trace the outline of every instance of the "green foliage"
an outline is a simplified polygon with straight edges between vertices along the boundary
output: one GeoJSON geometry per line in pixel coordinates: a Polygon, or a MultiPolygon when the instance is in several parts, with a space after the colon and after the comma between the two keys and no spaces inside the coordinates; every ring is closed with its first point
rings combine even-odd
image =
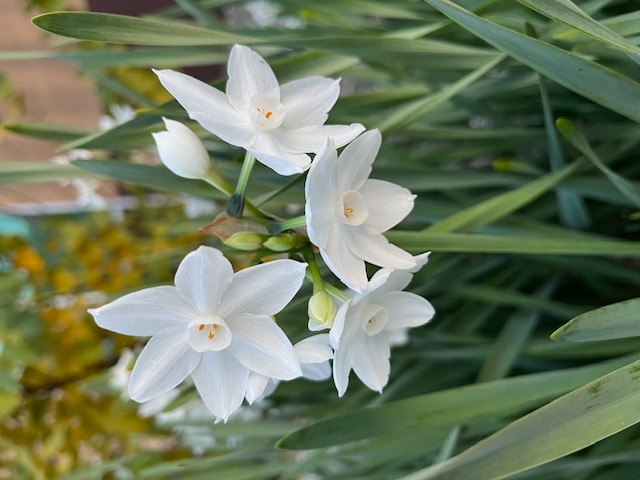
{"type": "MultiPolygon", "coordinates": [[[[13,122],[4,127],[10,131],[93,151],[93,158],[66,165],[26,165],[18,158],[0,167],[0,184],[65,179],[114,179],[134,191],[159,192],[169,198],[186,193],[217,201],[223,196],[204,182],[177,178],[164,168],[143,163],[134,155],[152,146],[151,132],[161,130],[161,116],[184,120],[186,113],[139,69],[225,64],[229,45],[242,42],[263,53],[282,82],[311,75],[342,77],[343,95],[330,114],[330,123],[360,123],[383,131],[383,145],[371,177],[398,183],[418,194],[413,213],[388,235],[389,240],[414,253],[433,250],[429,264],[416,275],[410,289],[430,299],[438,312],[432,323],[413,332],[409,344],[393,350],[391,380],[382,394],[373,393],[356,381],[340,400],[331,384],[296,381],[280,385],[272,397],[244,411],[225,425],[187,416],[197,403],[195,391],[187,386],[163,408],[175,416],[159,415],[153,427],[108,382],[108,369],[131,342],[98,330],[87,315],[83,291],[100,291],[114,297],[143,286],[169,282],[180,256],[203,238],[194,232],[212,219],[184,220],[178,209],[132,211],[121,226],[90,217],[36,221],[29,240],[6,239],[0,279],[0,429],[9,460],[0,455],[0,467],[25,478],[113,478],[296,478],[305,473],[325,478],[466,478],[627,479],[637,474],[640,436],[637,377],[640,270],[640,181],[640,87],[638,65],[640,22],[634,1],[437,0],[384,2],[380,0],[278,1],[281,10],[273,26],[260,29],[232,14],[244,4],[235,1],[189,0],[144,19],[82,12],[55,12],[35,17],[34,24],[49,32],[79,40],[71,52],[3,52],[0,61],[47,57],[71,61],[113,96],[141,107],[135,118],[105,131],[88,132],[61,126],[13,122]],[[74,299],[68,309],[56,310],[50,300],[58,294],[74,299]],[[302,28],[285,28],[287,15],[302,28]],[[193,232],[180,240],[171,233],[193,232]],[[79,455],[80,445],[94,455],[79,455]],[[51,242],[66,245],[50,251],[51,242]],[[71,421],[79,415],[83,428],[71,421]]],[[[247,187],[246,198],[282,218],[292,217],[287,206],[303,203],[303,179],[284,179],[257,164],[247,187]]],[[[217,169],[232,182],[239,176],[243,153],[194,126],[214,158],[217,169]]],[[[306,336],[306,304],[312,289],[306,288],[277,319],[296,339],[306,336]]],[[[253,255],[228,251],[238,267],[272,254],[265,250],[253,255]]],[[[213,85],[224,88],[223,74],[213,85]]]]}

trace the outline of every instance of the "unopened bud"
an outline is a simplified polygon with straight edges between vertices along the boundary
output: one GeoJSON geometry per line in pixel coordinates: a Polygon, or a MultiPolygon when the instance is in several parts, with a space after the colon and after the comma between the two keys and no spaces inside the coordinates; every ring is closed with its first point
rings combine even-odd
{"type": "Polygon", "coordinates": [[[164,118],[164,122],[167,130],[162,132],[152,133],[153,137],[156,143],[160,158],[164,165],[168,168],[175,174],[182,177],[192,179],[204,179],[212,168],[212,164],[208,153],[204,145],[194,132],[180,122],[164,118]]]}
{"type": "Polygon", "coordinates": [[[285,252],[290,250],[296,246],[301,244],[305,242],[306,238],[300,235],[294,234],[282,234],[277,236],[273,236],[267,239],[264,243],[264,247],[276,252],[285,252]]]}
{"type": "Polygon", "coordinates": [[[259,249],[262,247],[263,243],[267,237],[257,232],[245,231],[243,232],[238,232],[234,234],[226,240],[224,242],[226,245],[239,250],[248,251],[254,251],[259,249]]]}
{"type": "Polygon", "coordinates": [[[311,296],[308,305],[308,311],[309,319],[308,328],[312,331],[316,331],[331,328],[337,311],[337,308],[333,299],[326,291],[318,291],[311,296]]]}

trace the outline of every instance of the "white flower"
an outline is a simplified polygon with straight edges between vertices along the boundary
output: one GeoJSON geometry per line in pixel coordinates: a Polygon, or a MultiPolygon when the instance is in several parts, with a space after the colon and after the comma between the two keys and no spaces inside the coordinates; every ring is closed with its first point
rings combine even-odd
{"type": "MultiPolygon", "coordinates": [[[[329,334],[319,334],[306,338],[295,344],[293,348],[302,368],[302,376],[308,380],[319,381],[327,379],[331,376],[331,367],[329,362],[333,357],[333,351],[330,345],[329,334]]],[[[250,373],[249,384],[246,394],[247,401],[251,404],[257,400],[269,396],[275,389],[279,382],[275,379],[266,377],[255,373],[250,373]]]]}
{"type": "Polygon", "coordinates": [[[201,246],[182,260],[175,277],[175,286],[159,286],[132,293],[90,312],[99,326],[125,335],[152,336],[140,355],[133,369],[129,385],[129,394],[135,401],[144,402],[170,391],[191,375],[198,391],[212,413],[225,421],[241,404],[247,388],[250,373],[255,372],[270,378],[289,380],[302,375],[300,365],[289,339],[270,317],[284,308],[297,292],[304,278],[306,264],[290,260],[278,260],[234,272],[230,263],[216,248],[201,246]]]}
{"type": "Polygon", "coordinates": [[[191,129],[179,122],[165,118],[163,118],[167,131],[152,134],[157,146],[158,152],[161,160],[166,167],[178,176],[190,179],[201,179],[206,178],[212,167],[212,164],[208,153],[205,147],[201,141],[191,129]]]}
{"type": "Polygon", "coordinates": [[[187,111],[190,117],[223,140],[233,145],[245,148],[262,163],[282,175],[291,175],[305,171],[311,162],[308,153],[316,153],[329,137],[339,146],[345,145],[365,129],[361,124],[325,126],[329,111],[339,98],[339,81],[321,77],[310,77],[294,81],[280,86],[272,70],[262,57],[248,47],[237,45],[231,50],[228,65],[228,80],[225,94],[201,81],[184,74],[170,70],[154,70],[163,85],[187,111]]]}
{"type": "MultiPolygon", "coordinates": [[[[350,370],[353,370],[363,383],[373,390],[381,391],[388,381],[390,369],[390,347],[401,343],[407,329],[425,324],[433,317],[435,311],[427,300],[413,293],[400,291],[408,285],[412,277],[411,271],[403,270],[392,270],[384,268],[376,273],[363,291],[345,302],[338,311],[330,333],[331,343],[335,350],[333,364],[333,376],[339,396],[344,394],[348,386],[350,370]]],[[[416,256],[417,265],[412,271],[416,270],[427,262],[429,253],[416,256]]]]}
{"type": "Polygon", "coordinates": [[[347,146],[339,157],[331,141],[316,157],[306,179],[305,191],[306,199],[305,211],[309,238],[319,249],[321,256],[334,274],[346,285],[356,291],[361,291],[368,284],[364,261],[378,266],[396,269],[407,269],[415,266],[415,260],[409,253],[388,242],[382,233],[396,225],[412,210],[415,196],[406,189],[386,181],[367,179],[381,143],[381,134],[377,129],[363,134],[347,146]]]}

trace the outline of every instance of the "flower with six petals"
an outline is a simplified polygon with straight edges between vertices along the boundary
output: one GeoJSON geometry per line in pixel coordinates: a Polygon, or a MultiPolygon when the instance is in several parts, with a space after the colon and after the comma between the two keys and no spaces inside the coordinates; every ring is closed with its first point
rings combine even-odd
{"type": "Polygon", "coordinates": [[[308,153],[317,153],[329,137],[339,147],[347,144],[365,129],[361,124],[343,125],[324,125],[328,117],[328,112],[339,98],[339,81],[315,76],[293,81],[280,86],[272,70],[261,56],[246,46],[236,45],[231,50],[227,68],[229,77],[226,87],[226,94],[190,76],[170,70],[154,70],[163,85],[185,109],[191,118],[229,144],[244,148],[265,165],[282,175],[291,175],[308,170],[311,160],[308,153]]]}
{"type": "Polygon", "coordinates": [[[420,326],[430,321],[435,312],[430,303],[422,297],[413,293],[401,291],[408,285],[412,278],[412,272],[418,269],[427,262],[429,253],[425,253],[415,257],[417,266],[410,270],[392,270],[384,268],[375,273],[364,290],[346,301],[338,310],[330,334],[331,343],[334,348],[333,373],[334,380],[339,396],[343,395],[347,388],[351,369],[372,390],[381,391],[388,381],[390,370],[390,347],[402,342],[408,328],[420,326]]]}
{"type": "Polygon", "coordinates": [[[141,353],[134,367],[129,384],[129,394],[135,401],[144,402],[170,391],[191,375],[198,391],[211,412],[224,421],[240,406],[247,391],[250,373],[254,372],[269,378],[288,381],[302,374],[299,362],[288,338],[270,317],[283,309],[299,290],[304,279],[306,264],[291,260],[278,260],[247,268],[235,273],[229,261],[216,248],[201,246],[183,259],[175,275],[175,286],[153,287],[129,294],[90,312],[100,327],[125,335],[152,336],[141,353]]]}
{"type": "Polygon", "coordinates": [[[412,209],[415,197],[406,189],[386,181],[368,179],[371,168],[381,144],[381,134],[377,129],[363,134],[348,145],[338,157],[334,144],[330,140],[314,160],[307,177],[305,187],[306,202],[305,211],[309,240],[319,248],[321,256],[332,272],[346,285],[356,291],[361,291],[367,284],[365,261],[378,266],[394,269],[408,269],[415,266],[415,260],[409,253],[390,243],[382,234],[405,218],[412,209]]]}

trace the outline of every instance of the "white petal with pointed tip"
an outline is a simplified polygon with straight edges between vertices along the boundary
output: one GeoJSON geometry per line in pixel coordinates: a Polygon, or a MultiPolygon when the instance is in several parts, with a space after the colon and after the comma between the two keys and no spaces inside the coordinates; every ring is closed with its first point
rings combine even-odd
{"type": "Polygon", "coordinates": [[[186,329],[187,325],[197,313],[188,301],[183,298],[174,286],[160,286],[146,289],[126,295],[108,304],[88,311],[93,316],[99,327],[121,334],[136,336],[152,336],[169,327],[182,326],[186,329]]]}
{"type": "Polygon", "coordinates": [[[244,366],[253,371],[272,378],[283,380],[289,380],[301,376],[300,365],[289,339],[270,317],[243,313],[230,318],[228,322],[233,333],[233,339],[229,349],[244,366]]]}
{"type": "Polygon", "coordinates": [[[131,398],[139,402],[144,402],[167,392],[179,385],[184,379],[192,373],[200,361],[202,355],[189,348],[187,330],[182,327],[170,327],[163,330],[151,338],[141,353],[132,371],[129,386],[129,393],[131,398]]]}
{"type": "Polygon", "coordinates": [[[250,313],[258,315],[274,315],[283,309],[292,299],[300,288],[304,279],[307,264],[291,260],[277,260],[246,268],[236,273],[221,299],[217,314],[228,320],[238,313],[250,313]]]}

